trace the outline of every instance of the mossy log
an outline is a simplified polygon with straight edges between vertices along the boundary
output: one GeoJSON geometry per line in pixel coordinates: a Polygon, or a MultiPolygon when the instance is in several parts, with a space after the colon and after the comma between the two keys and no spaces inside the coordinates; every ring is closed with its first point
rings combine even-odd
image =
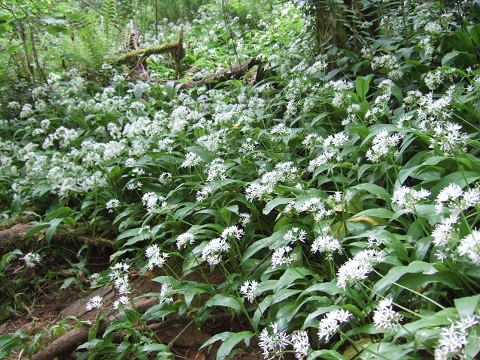
{"type": "Polygon", "coordinates": [[[179,45],[178,42],[171,42],[159,45],[156,45],[138,50],[134,50],[124,55],[117,58],[116,62],[119,64],[135,64],[141,59],[145,59],[154,54],[171,53],[176,53],[179,45]]]}
{"type": "Polygon", "coordinates": [[[255,66],[259,66],[255,79],[255,82],[258,82],[262,80],[264,74],[261,68],[261,62],[256,58],[252,58],[240,64],[235,64],[217,73],[203,79],[197,81],[193,81],[184,83],[180,83],[180,88],[185,89],[192,88],[198,86],[205,86],[209,89],[214,88],[218,83],[223,82],[234,79],[239,79],[244,76],[247,72],[255,66]]]}
{"type": "MultiPolygon", "coordinates": [[[[0,231],[0,253],[6,253],[14,250],[19,249],[23,252],[31,251],[40,247],[45,244],[45,238],[42,236],[44,231],[38,233],[27,238],[25,236],[27,233],[34,225],[28,224],[14,224],[11,228],[0,231]]],[[[105,247],[115,249],[118,244],[111,240],[98,237],[92,237],[82,233],[82,231],[76,232],[70,229],[71,230],[57,230],[51,240],[53,244],[65,246],[75,240],[77,240],[98,247],[105,247]]]]}

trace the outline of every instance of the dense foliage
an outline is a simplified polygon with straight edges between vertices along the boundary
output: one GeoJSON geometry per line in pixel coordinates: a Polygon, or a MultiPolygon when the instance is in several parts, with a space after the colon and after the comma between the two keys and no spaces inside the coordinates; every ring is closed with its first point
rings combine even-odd
{"type": "MultiPolygon", "coordinates": [[[[18,20],[46,22],[45,32],[35,34],[48,48],[37,47],[38,66],[21,64],[33,48],[22,49],[22,37],[2,38],[1,79],[18,78],[3,84],[4,116],[0,130],[0,209],[3,223],[27,212],[37,218],[28,236],[44,233],[44,247],[25,254],[18,250],[2,255],[0,281],[7,294],[1,298],[2,314],[14,314],[20,301],[29,302],[29,295],[22,293],[22,278],[35,274],[38,285],[49,276],[42,259],[60,250],[50,244],[56,230],[88,227],[89,235],[114,238],[117,246],[108,269],[94,274],[86,265],[89,247],[79,242],[67,246],[70,264],[89,274],[88,285],[70,277],[64,286],[115,286],[120,317],[104,335],[80,346],[82,358],[107,355],[168,358],[170,349],[158,343],[138,323],[171,316],[193,316],[199,328],[213,311],[231,311],[244,326],[242,331],[217,333],[205,346],[222,339],[218,359],[234,354],[237,343],[257,344],[267,359],[292,351],[298,359],[458,359],[473,359],[479,351],[480,179],[479,141],[480,103],[480,25],[477,2],[366,1],[351,5],[335,1],[204,2],[192,17],[178,20],[142,18],[145,27],[141,44],[175,40],[182,27],[189,47],[183,63],[184,79],[197,79],[254,56],[262,61],[266,79],[256,84],[253,71],[240,80],[228,81],[211,90],[201,87],[180,91],[180,83],[162,81],[174,74],[168,57],[154,56],[149,60],[150,81],[125,80],[125,69],[115,68],[111,59],[119,50],[122,38],[109,23],[125,26],[116,18],[93,21],[103,15],[88,8],[80,18],[80,8],[45,2],[57,14],[47,19],[26,4],[10,8],[2,4],[2,33],[21,31],[18,20]],[[163,285],[158,304],[141,317],[132,308],[129,274],[139,270],[163,285]],[[331,45],[328,31],[319,44],[315,26],[315,7],[321,5],[346,26],[345,48],[331,45]],[[126,330],[129,335],[119,347],[110,333],[126,330]],[[222,273],[222,282],[214,284],[208,279],[213,271],[222,273]]],[[[41,346],[43,333],[31,338],[20,332],[0,337],[0,354],[7,354],[13,346],[25,346],[31,354],[41,346]]],[[[104,307],[103,298],[91,298],[88,309],[104,307]]]]}

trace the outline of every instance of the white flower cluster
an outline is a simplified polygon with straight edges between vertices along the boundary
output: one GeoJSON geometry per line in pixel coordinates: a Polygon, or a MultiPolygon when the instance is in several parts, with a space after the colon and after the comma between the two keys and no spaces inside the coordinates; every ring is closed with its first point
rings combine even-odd
{"type": "Polygon", "coordinates": [[[192,167],[197,165],[202,162],[202,161],[201,157],[197,154],[193,152],[190,152],[186,154],[185,159],[181,165],[179,166],[182,167],[192,167]]]}
{"type": "Polygon", "coordinates": [[[265,173],[259,181],[255,182],[249,184],[246,190],[246,197],[248,201],[252,201],[256,199],[260,200],[265,197],[269,195],[273,192],[275,187],[278,183],[287,181],[294,178],[298,172],[297,167],[293,166],[293,162],[285,162],[277,164],[273,170],[265,173]]]}
{"type": "Polygon", "coordinates": [[[475,230],[460,241],[460,244],[457,249],[459,254],[463,256],[467,256],[470,260],[472,262],[476,265],[480,265],[480,231],[475,230]]]}
{"type": "Polygon", "coordinates": [[[375,249],[370,249],[366,250],[363,250],[358,253],[351,259],[344,263],[339,269],[337,275],[337,285],[346,290],[347,285],[366,279],[368,274],[373,270],[373,266],[376,264],[384,261],[384,257],[383,252],[375,249]]]}
{"type": "Polygon", "coordinates": [[[114,265],[110,270],[109,277],[111,281],[114,281],[114,286],[117,291],[120,295],[127,295],[131,293],[131,288],[128,277],[128,273],[130,265],[121,262],[114,265]]]}
{"type": "Polygon", "coordinates": [[[157,244],[154,244],[149,246],[146,250],[145,255],[148,259],[148,263],[147,265],[149,270],[151,270],[155,267],[157,267],[162,268],[166,261],[169,256],[166,252],[161,252],[157,244]]]}
{"type": "Polygon", "coordinates": [[[29,268],[33,268],[38,264],[40,264],[42,260],[39,254],[38,253],[34,253],[30,252],[26,254],[25,254],[22,260],[24,260],[25,264],[25,266],[29,268]]]}
{"type": "Polygon", "coordinates": [[[468,342],[469,329],[478,324],[478,320],[473,316],[461,319],[460,321],[454,322],[448,327],[442,329],[437,347],[435,349],[435,360],[465,359],[465,347],[468,342]]]}
{"type": "Polygon", "coordinates": [[[469,135],[460,131],[463,126],[452,122],[446,121],[444,122],[437,122],[433,128],[433,133],[430,139],[430,148],[434,149],[438,147],[446,156],[453,156],[457,153],[462,153],[466,151],[466,146],[469,139],[469,135]]]}
{"type": "Polygon", "coordinates": [[[341,161],[340,150],[343,146],[349,143],[349,138],[344,132],[340,132],[333,135],[329,135],[323,142],[323,150],[322,154],[311,160],[307,169],[310,172],[314,172],[318,168],[323,165],[332,165],[340,161],[341,161]]]}
{"type": "Polygon", "coordinates": [[[102,307],[102,305],[103,297],[96,295],[89,299],[86,305],[86,310],[89,311],[93,310],[94,309],[101,309],[102,307]]]}
{"type": "Polygon", "coordinates": [[[177,248],[180,250],[188,244],[193,245],[195,241],[194,235],[191,233],[186,232],[178,236],[176,242],[177,248]]]}
{"type": "Polygon", "coordinates": [[[142,205],[146,207],[148,212],[152,212],[153,211],[157,208],[157,203],[162,202],[161,206],[166,208],[165,197],[157,195],[156,193],[152,192],[147,192],[149,193],[145,193],[142,197],[142,205]]]}
{"type": "Polygon", "coordinates": [[[287,231],[283,238],[289,243],[304,242],[307,234],[306,231],[297,227],[293,227],[293,228],[287,231]]]}
{"type": "Polygon", "coordinates": [[[398,204],[400,207],[411,210],[422,200],[426,198],[430,195],[430,191],[423,189],[417,190],[410,188],[406,186],[402,186],[394,191],[392,198],[392,204],[398,204]]]}
{"type": "Polygon", "coordinates": [[[247,299],[251,304],[254,300],[256,295],[255,292],[258,286],[258,282],[253,280],[253,281],[248,280],[241,286],[240,290],[240,294],[244,295],[247,299]]]}
{"type": "Polygon", "coordinates": [[[380,329],[386,331],[394,329],[398,327],[400,322],[403,318],[402,315],[393,310],[392,305],[392,299],[388,298],[384,298],[386,299],[381,300],[378,305],[375,311],[374,310],[373,321],[375,326],[380,329]]]}
{"type": "Polygon", "coordinates": [[[342,246],[339,240],[329,235],[320,236],[315,239],[311,247],[312,254],[317,252],[322,253],[326,253],[326,258],[333,261],[333,253],[337,251],[340,255],[343,251],[342,246]]]}
{"type": "Polygon", "coordinates": [[[271,263],[272,267],[275,267],[285,265],[289,266],[293,261],[297,260],[297,255],[295,254],[288,254],[294,250],[289,246],[284,246],[279,248],[275,249],[272,255],[271,263]]]}
{"type": "Polygon", "coordinates": [[[260,334],[260,341],[258,344],[262,350],[265,359],[282,359],[286,348],[291,345],[295,354],[296,360],[301,360],[308,356],[310,349],[310,343],[308,339],[308,334],[306,331],[300,330],[295,331],[290,335],[278,329],[277,323],[270,324],[271,331],[269,332],[265,327],[260,334]]]}
{"type": "Polygon", "coordinates": [[[322,199],[317,197],[312,197],[307,200],[301,202],[299,201],[292,201],[285,206],[284,212],[287,213],[295,212],[295,213],[299,214],[303,212],[307,212],[313,214],[314,220],[317,221],[327,218],[333,214],[333,210],[327,210],[324,203],[322,199]]]}
{"type": "Polygon", "coordinates": [[[318,335],[320,340],[324,339],[327,341],[334,335],[335,335],[340,328],[342,324],[347,322],[352,315],[349,311],[341,309],[337,309],[329,312],[326,315],[322,320],[320,320],[318,331],[318,335]]]}
{"type": "Polygon", "coordinates": [[[108,213],[112,213],[114,209],[118,208],[120,205],[120,203],[118,199],[110,199],[106,204],[106,209],[110,212],[108,213]]]}
{"type": "Polygon", "coordinates": [[[222,232],[221,237],[213,239],[209,242],[202,252],[202,259],[207,262],[211,265],[216,265],[221,262],[221,257],[222,253],[227,252],[231,247],[227,240],[239,240],[243,236],[244,232],[236,226],[232,226],[227,228],[222,232]]]}
{"type": "Polygon", "coordinates": [[[286,333],[279,330],[277,323],[270,324],[271,332],[270,334],[265,327],[262,331],[259,337],[259,345],[262,350],[265,359],[272,359],[276,357],[281,357],[286,347],[290,345],[289,337],[286,333]]]}
{"type": "Polygon", "coordinates": [[[458,184],[452,183],[440,191],[437,197],[435,206],[437,213],[442,213],[445,209],[456,214],[475,206],[480,203],[480,188],[473,188],[463,191],[461,187],[458,184]]]}
{"type": "Polygon", "coordinates": [[[388,130],[384,130],[375,135],[373,140],[371,149],[366,152],[366,156],[369,161],[374,162],[379,162],[382,157],[392,152],[392,148],[394,149],[397,144],[403,139],[404,135],[400,133],[397,133],[389,136],[388,130]]]}

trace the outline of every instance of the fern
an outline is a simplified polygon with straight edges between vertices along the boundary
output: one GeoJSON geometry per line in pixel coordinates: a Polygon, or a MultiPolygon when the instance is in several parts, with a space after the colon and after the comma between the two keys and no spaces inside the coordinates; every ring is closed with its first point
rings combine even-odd
{"type": "Polygon", "coordinates": [[[105,0],[103,4],[102,12],[103,12],[105,19],[105,27],[107,38],[108,40],[110,37],[110,32],[113,30],[111,29],[114,25],[116,27],[117,23],[116,23],[118,16],[117,8],[117,4],[116,0],[105,0]]]}

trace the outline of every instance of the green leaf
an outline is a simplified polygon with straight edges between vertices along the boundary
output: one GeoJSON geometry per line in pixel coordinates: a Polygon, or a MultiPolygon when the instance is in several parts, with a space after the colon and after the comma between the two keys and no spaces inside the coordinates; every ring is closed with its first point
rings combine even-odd
{"type": "Polygon", "coordinates": [[[254,334],[249,331],[243,331],[238,333],[232,332],[226,332],[220,333],[216,335],[211,338],[200,347],[201,350],[217,341],[222,341],[222,344],[218,350],[216,359],[221,360],[225,359],[229,356],[233,349],[239,342],[244,341],[251,338],[254,334]]]}
{"type": "Polygon", "coordinates": [[[332,360],[347,360],[346,358],[336,351],[332,350],[318,350],[311,352],[307,358],[307,360],[321,359],[332,360]]]}
{"type": "Polygon", "coordinates": [[[382,199],[386,201],[390,201],[391,200],[391,196],[384,188],[374,184],[368,183],[363,183],[358,185],[352,186],[352,188],[360,190],[364,190],[372,194],[377,196],[382,199]]]}
{"type": "Polygon", "coordinates": [[[55,218],[49,222],[50,226],[46,232],[46,239],[49,243],[50,242],[52,237],[58,226],[62,223],[64,219],[62,218],[55,218]]]}
{"type": "Polygon", "coordinates": [[[480,46],[480,23],[477,23],[470,31],[470,36],[473,42],[478,46],[480,46]]]}
{"type": "Polygon", "coordinates": [[[442,59],[442,66],[450,66],[453,64],[454,60],[461,52],[454,50],[445,55],[442,59]]]}
{"type": "Polygon", "coordinates": [[[242,309],[242,304],[239,298],[225,295],[221,294],[216,294],[215,296],[208,300],[205,304],[206,308],[218,306],[230,308],[234,310],[238,313],[240,313],[242,309]]]}
{"type": "Polygon", "coordinates": [[[161,344],[148,344],[140,347],[140,351],[148,353],[155,352],[157,353],[157,358],[162,359],[173,359],[174,357],[167,345],[161,344]]]}
{"type": "Polygon", "coordinates": [[[4,359],[8,357],[9,356],[12,349],[22,343],[22,336],[16,333],[12,334],[8,333],[0,336],[0,359],[4,359]]]}
{"type": "Polygon", "coordinates": [[[429,263],[419,261],[415,261],[407,266],[395,266],[394,268],[390,269],[386,276],[379,280],[374,286],[371,293],[373,297],[377,293],[381,294],[385,293],[389,286],[396,282],[404,275],[410,273],[422,273],[427,271],[431,273],[437,272],[433,265],[429,263]]]}
{"type": "Polygon", "coordinates": [[[45,222],[49,222],[54,219],[60,218],[64,218],[71,215],[73,212],[73,210],[69,207],[61,207],[59,208],[54,210],[50,212],[45,216],[44,221],[45,222]]]}
{"type": "Polygon", "coordinates": [[[456,308],[461,318],[472,316],[475,312],[479,304],[480,297],[480,293],[479,295],[475,295],[473,296],[454,299],[455,308],[456,308]]]}
{"type": "Polygon", "coordinates": [[[369,90],[369,84],[373,76],[371,75],[367,75],[369,76],[362,77],[358,77],[357,76],[355,86],[356,84],[356,92],[359,98],[360,102],[366,100],[366,96],[369,90]]]}
{"type": "Polygon", "coordinates": [[[292,268],[287,268],[276,284],[274,290],[273,288],[274,293],[278,291],[283,288],[291,286],[295,284],[295,280],[302,278],[306,278],[307,275],[315,275],[315,273],[309,269],[298,267],[292,268]]]}
{"type": "Polygon", "coordinates": [[[33,226],[25,233],[24,238],[28,238],[38,233],[44,229],[48,228],[51,225],[47,223],[41,223],[33,226]]]}
{"type": "Polygon", "coordinates": [[[294,200],[293,198],[288,198],[281,197],[268,201],[263,211],[264,214],[267,215],[274,209],[278,206],[280,205],[287,204],[294,200]]]}

